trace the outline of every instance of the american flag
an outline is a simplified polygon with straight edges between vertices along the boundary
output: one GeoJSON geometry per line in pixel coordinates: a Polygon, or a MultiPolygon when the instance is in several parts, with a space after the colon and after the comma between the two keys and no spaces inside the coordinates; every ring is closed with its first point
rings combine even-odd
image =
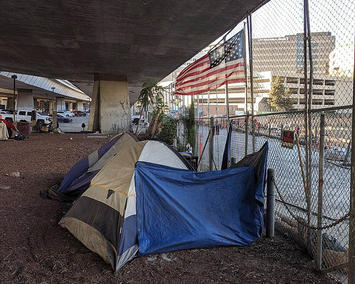
{"type": "Polygon", "coordinates": [[[210,52],[182,70],[176,79],[175,90],[175,95],[196,95],[204,93],[211,90],[214,90],[227,83],[236,83],[245,81],[244,64],[243,37],[244,29],[212,50],[210,52]]]}

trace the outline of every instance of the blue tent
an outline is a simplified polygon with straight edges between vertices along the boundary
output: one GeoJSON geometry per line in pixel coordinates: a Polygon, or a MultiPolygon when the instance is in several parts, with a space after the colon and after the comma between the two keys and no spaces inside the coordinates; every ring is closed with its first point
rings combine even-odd
{"type": "Polygon", "coordinates": [[[135,171],[135,178],[137,198],[137,223],[139,250],[139,254],[158,253],[183,249],[224,245],[248,245],[260,237],[262,233],[263,223],[263,216],[264,190],[267,150],[267,143],[263,148],[259,163],[261,171],[253,167],[232,168],[227,170],[207,172],[196,172],[143,162],[138,162],[135,171]]]}
{"type": "Polygon", "coordinates": [[[133,143],[128,139],[122,137],[120,147],[116,155],[112,156],[90,182],[90,186],[73,205],[66,215],[60,220],[60,225],[66,228],[87,247],[101,256],[116,271],[135,256],[184,249],[225,245],[248,245],[260,237],[263,229],[264,193],[268,145],[264,145],[260,151],[247,156],[229,169],[209,172],[196,172],[190,169],[181,156],[166,145],[157,141],[144,141],[133,143]]]}

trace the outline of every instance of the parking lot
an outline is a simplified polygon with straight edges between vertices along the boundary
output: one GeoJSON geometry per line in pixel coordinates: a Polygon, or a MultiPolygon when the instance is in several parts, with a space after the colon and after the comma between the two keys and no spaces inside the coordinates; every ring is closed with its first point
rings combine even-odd
{"type": "Polygon", "coordinates": [[[59,122],[59,128],[64,132],[76,132],[87,131],[88,129],[89,114],[86,115],[88,116],[82,117],[72,117],[72,121],[70,122],[59,122]],[[85,125],[85,127],[83,129],[82,126],[83,122],[85,125]]]}

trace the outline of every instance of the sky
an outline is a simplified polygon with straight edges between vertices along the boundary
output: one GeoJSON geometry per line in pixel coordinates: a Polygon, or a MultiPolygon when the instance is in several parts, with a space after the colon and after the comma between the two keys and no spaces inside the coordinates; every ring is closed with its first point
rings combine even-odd
{"type": "MultiPolygon", "coordinates": [[[[330,31],[336,38],[336,44],[354,43],[355,29],[355,0],[309,0],[310,27],[312,32],[330,31]]],[[[299,32],[303,32],[303,0],[272,0],[253,13],[253,37],[275,37],[282,36],[299,32]]]]}
{"type": "MultiPolygon", "coordinates": [[[[346,65],[346,69],[353,69],[354,59],[355,31],[355,0],[309,0],[309,6],[310,24],[311,32],[330,32],[335,38],[336,57],[339,65],[346,65]]],[[[252,14],[252,28],[253,38],[263,38],[282,37],[286,35],[290,35],[299,33],[303,33],[304,28],[303,23],[303,0],[271,0],[252,14]]],[[[228,38],[241,30],[245,21],[238,24],[228,36],[228,38]]],[[[221,37],[214,42],[217,43],[221,37]]]]}
{"type": "MultiPolygon", "coordinates": [[[[355,28],[355,0],[309,0],[310,27],[312,32],[331,32],[335,37],[335,48],[337,52],[336,58],[339,65],[344,65],[347,70],[352,70],[354,62],[355,28]]],[[[271,0],[252,14],[252,18],[253,38],[262,38],[281,37],[299,33],[303,33],[303,0],[271,0]]],[[[245,21],[241,21],[226,38],[228,39],[242,29],[245,21]]],[[[213,41],[210,46],[217,44],[222,39],[223,35],[213,41]]],[[[203,52],[194,56],[195,60],[203,55],[203,52]]]]}

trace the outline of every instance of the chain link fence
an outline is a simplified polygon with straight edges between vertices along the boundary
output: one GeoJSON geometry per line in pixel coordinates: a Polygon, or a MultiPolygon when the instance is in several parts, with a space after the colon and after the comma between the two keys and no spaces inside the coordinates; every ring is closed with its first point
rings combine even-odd
{"type": "MultiPolygon", "coordinates": [[[[255,133],[254,131],[255,151],[259,150],[267,140],[269,146],[268,167],[275,169],[276,207],[276,228],[282,233],[293,239],[309,253],[315,260],[319,258],[319,268],[324,271],[331,271],[340,280],[345,279],[349,245],[350,175],[350,150],[352,123],[352,109],[346,106],[312,111],[311,150],[311,189],[307,194],[307,186],[304,181],[305,169],[305,139],[304,112],[298,111],[257,115],[254,118],[255,133]],[[282,131],[291,131],[299,137],[292,142],[292,147],[288,148],[282,146],[282,131]],[[321,124],[322,116],[325,123],[321,124]]],[[[210,119],[202,119],[198,120],[197,142],[199,154],[199,171],[217,170],[221,167],[228,131],[226,118],[214,118],[214,128],[210,127],[210,119]],[[209,147],[213,140],[213,148],[209,147]]],[[[251,116],[239,116],[232,119],[231,158],[237,161],[241,160],[245,155],[253,152],[253,137],[251,116]]]]}
{"type": "MultiPolygon", "coordinates": [[[[295,0],[291,1],[271,0],[252,14],[247,31],[248,42],[246,59],[247,69],[246,83],[229,85],[229,112],[232,120],[231,153],[232,159],[239,161],[246,155],[258,150],[267,141],[269,145],[268,167],[275,169],[276,207],[276,223],[279,230],[302,245],[314,259],[317,269],[331,273],[340,281],[345,281],[346,277],[349,248],[349,219],[350,201],[351,151],[354,62],[355,14],[355,2],[351,0],[295,0]],[[282,146],[282,134],[289,130],[296,139],[287,147],[282,146]]],[[[196,120],[196,141],[195,154],[199,156],[198,171],[220,170],[228,131],[227,104],[224,85],[217,91],[195,96],[196,120]],[[214,118],[212,128],[210,116],[214,118]]],[[[235,29],[236,33],[243,27],[243,23],[239,23],[235,29]]]]}

